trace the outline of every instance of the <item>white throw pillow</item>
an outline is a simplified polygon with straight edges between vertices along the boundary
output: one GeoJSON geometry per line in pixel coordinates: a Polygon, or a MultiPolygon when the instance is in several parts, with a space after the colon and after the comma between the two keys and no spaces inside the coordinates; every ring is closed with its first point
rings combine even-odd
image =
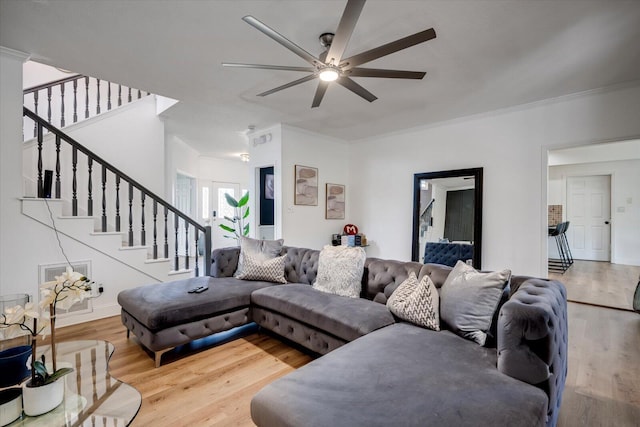
{"type": "Polygon", "coordinates": [[[286,255],[266,260],[259,260],[248,254],[241,254],[244,266],[243,271],[237,278],[242,280],[261,281],[265,281],[284,284],[287,283],[284,275],[284,271],[286,255]]]}
{"type": "Polygon", "coordinates": [[[361,290],[366,254],[363,248],[359,247],[335,246],[326,245],[320,252],[316,280],[313,285],[313,288],[320,291],[348,297],[359,298],[361,290]]]}
{"type": "Polygon", "coordinates": [[[420,326],[437,331],[440,331],[439,308],[439,297],[438,292],[430,277],[426,275],[419,282],[414,272],[410,272],[409,277],[397,287],[387,302],[387,306],[392,313],[402,319],[420,326]]]}
{"type": "Polygon", "coordinates": [[[503,293],[503,289],[508,285],[512,271],[507,269],[500,271],[485,273],[480,272],[459,260],[448,276],[440,290],[440,312],[441,318],[456,333],[481,345],[485,344],[492,320],[503,293]]]}
{"type": "Polygon", "coordinates": [[[241,236],[239,241],[240,243],[240,254],[236,271],[234,275],[237,279],[242,274],[243,270],[243,265],[244,259],[243,254],[251,256],[256,261],[263,261],[274,258],[279,256],[282,250],[284,239],[274,240],[260,240],[241,236]]]}

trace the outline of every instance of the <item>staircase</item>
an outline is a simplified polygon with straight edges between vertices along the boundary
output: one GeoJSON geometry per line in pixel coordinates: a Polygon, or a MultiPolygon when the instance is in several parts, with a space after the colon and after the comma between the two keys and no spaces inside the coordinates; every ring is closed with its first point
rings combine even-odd
{"type": "MultiPolygon", "coordinates": [[[[35,94],[35,105],[38,106],[38,92],[47,93],[47,120],[23,106],[25,136],[32,127],[35,137],[34,147],[25,158],[26,188],[31,184],[36,190],[35,197],[22,198],[22,213],[36,221],[145,275],[155,281],[164,281],[209,274],[211,262],[211,228],[200,224],[175,208],[171,204],[77,141],[52,124],[52,120],[59,120],[61,127],[67,122],[65,105],[69,100],[64,101],[65,85],[73,86],[73,123],[77,122],[77,93],[78,81],[84,84],[85,119],[93,117],[89,110],[90,103],[96,104],[96,115],[101,113],[100,82],[95,90],[89,89],[89,77],[76,75],[68,78],[25,90],[25,96],[35,94]],[[52,88],[57,88],[63,99],[52,103],[52,88]],[[59,116],[52,114],[52,104],[61,106],[59,116]],[[45,170],[43,164],[56,165],[52,170],[45,170]],[[90,92],[98,96],[96,101],[91,101],[90,92]],[[27,167],[34,171],[28,174],[27,167]]],[[[128,88],[125,101],[135,102],[135,90],[128,88]]],[[[112,90],[109,82],[107,111],[112,109],[112,90]]],[[[120,86],[117,104],[122,105],[120,86]]],[[[138,100],[144,96],[137,90],[138,100]]]]}

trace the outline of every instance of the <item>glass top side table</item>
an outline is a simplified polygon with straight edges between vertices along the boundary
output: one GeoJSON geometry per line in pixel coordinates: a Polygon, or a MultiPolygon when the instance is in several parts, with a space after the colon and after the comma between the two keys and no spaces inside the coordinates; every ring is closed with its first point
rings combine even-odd
{"type": "MultiPolygon", "coordinates": [[[[61,379],[65,384],[65,400],[55,409],[45,414],[35,417],[23,416],[9,426],[65,426],[128,426],[137,414],[141,404],[141,395],[135,388],[110,376],[108,372],[108,362],[114,350],[114,345],[105,341],[88,340],[61,342],[57,343],[57,367],[70,366],[75,370],[61,379]]],[[[42,346],[42,350],[38,349],[38,354],[45,354],[46,360],[51,360],[50,346],[42,346]]]]}

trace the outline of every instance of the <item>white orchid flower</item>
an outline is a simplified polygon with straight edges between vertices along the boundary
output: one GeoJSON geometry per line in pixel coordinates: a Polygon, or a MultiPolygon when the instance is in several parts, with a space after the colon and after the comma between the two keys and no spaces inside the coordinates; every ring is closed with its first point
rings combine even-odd
{"type": "Polygon", "coordinates": [[[0,339],[10,339],[29,334],[34,335],[41,334],[47,331],[48,327],[48,316],[43,316],[36,308],[35,303],[29,302],[23,307],[18,305],[13,307],[6,308],[4,313],[0,316],[0,339]],[[37,323],[37,330],[33,329],[34,319],[40,319],[37,323]]]}
{"type": "Polygon", "coordinates": [[[67,310],[75,304],[82,301],[86,298],[90,297],[90,293],[91,285],[87,278],[82,274],[78,272],[74,272],[71,267],[67,267],[65,273],[55,277],[56,281],[47,282],[41,285],[41,293],[40,306],[44,309],[48,306],[52,305],[61,309],[67,310]]]}
{"type": "Polygon", "coordinates": [[[69,283],[73,283],[84,280],[84,275],[78,272],[73,271],[72,267],[68,266],[66,268],[66,272],[60,276],[56,276],[55,278],[59,285],[63,285],[68,282],[69,283]]]}

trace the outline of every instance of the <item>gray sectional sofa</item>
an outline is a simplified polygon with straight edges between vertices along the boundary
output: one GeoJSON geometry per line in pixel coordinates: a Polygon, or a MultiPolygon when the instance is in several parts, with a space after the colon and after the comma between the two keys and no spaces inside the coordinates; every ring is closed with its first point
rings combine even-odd
{"type": "Polygon", "coordinates": [[[567,370],[567,324],[565,287],[559,282],[513,275],[492,325],[498,348],[484,347],[446,330],[437,332],[400,321],[384,305],[396,287],[413,272],[420,278],[427,274],[439,289],[452,269],[446,266],[370,258],[366,259],[361,298],[349,298],[317,291],[311,287],[317,273],[319,250],[284,247],[286,285],[238,280],[232,276],[238,264],[239,248],[216,249],[212,255],[212,276],[140,287],[122,292],[118,297],[122,310],[122,320],[128,331],[133,332],[144,346],[155,352],[157,366],[163,352],[192,340],[252,322],[322,356],[294,372],[268,385],[253,398],[251,405],[252,420],[259,426],[385,426],[395,424],[406,426],[552,426],[556,424],[567,370]],[[190,294],[187,290],[204,285],[210,289],[198,294],[190,294]]]}

